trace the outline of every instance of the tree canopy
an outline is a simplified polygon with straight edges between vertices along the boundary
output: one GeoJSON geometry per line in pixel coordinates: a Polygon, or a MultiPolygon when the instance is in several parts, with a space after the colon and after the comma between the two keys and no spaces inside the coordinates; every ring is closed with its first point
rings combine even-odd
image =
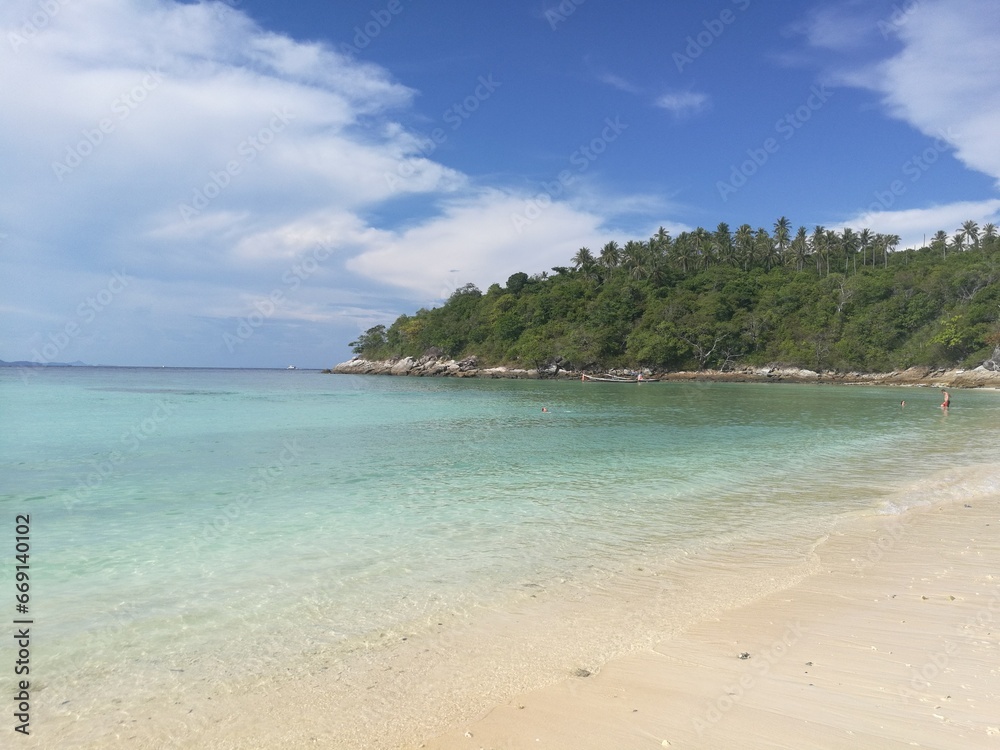
{"type": "Polygon", "coordinates": [[[1000,242],[995,225],[965,221],[952,236],[940,230],[924,248],[899,250],[900,237],[848,229],[838,232],[819,226],[793,230],[783,216],[770,229],[743,224],[733,231],[723,222],[713,231],[700,228],[672,237],[663,228],[647,241],[608,242],[597,252],[582,247],[565,265],[532,275],[520,271],[484,293],[471,284],[456,290],[443,306],[401,316],[389,326],[374,326],[351,344],[355,353],[370,359],[390,359],[432,352],[458,358],[474,354],[485,363],[538,367],[557,362],[574,369],[649,368],[660,370],[720,369],[774,363],[825,370],[889,371],[917,365],[975,367],[1000,343],[1000,242]]]}

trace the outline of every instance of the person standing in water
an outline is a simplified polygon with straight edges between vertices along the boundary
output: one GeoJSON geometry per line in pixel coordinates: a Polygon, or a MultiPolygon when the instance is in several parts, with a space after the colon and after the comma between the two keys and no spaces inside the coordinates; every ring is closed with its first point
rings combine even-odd
{"type": "Polygon", "coordinates": [[[950,397],[949,393],[945,390],[942,391],[943,397],[943,401],[940,407],[945,411],[947,411],[950,405],[950,397]]]}

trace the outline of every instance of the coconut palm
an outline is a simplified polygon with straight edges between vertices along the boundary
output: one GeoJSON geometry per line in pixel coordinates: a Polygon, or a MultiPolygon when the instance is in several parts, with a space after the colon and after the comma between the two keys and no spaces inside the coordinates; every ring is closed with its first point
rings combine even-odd
{"type": "Polygon", "coordinates": [[[792,241],[790,247],[793,258],[796,266],[796,270],[801,271],[803,270],[805,262],[808,258],[810,250],[808,239],[807,231],[804,226],[800,226],[797,231],[796,237],[792,241]]]}
{"type": "Polygon", "coordinates": [[[621,253],[621,265],[627,270],[633,279],[639,279],[644,277],[646,262],[645,264],[646,248],[644,243],[630,239],[625,245],[621,253]]]}
{"type": "Polygon", "coordinates": [[[612,240],[604,245],[602,249],[597,263],[609,273],[619,265],[620,261],[620,249],[617,243],[612,240]]]}
{"type": "Polygon", "coordinates": [[[712,236],[713,250],[713,254],[721,263],[735,265],[739,265],[735,256],[732,235],[728,224],[724,222],[720,222],[712,236]]]}
{"type": "Polygon", "coordinates": [[[823,261],[826,257],[828,269],[828,261],[826,243],[826,232],[825,227],[818,225],[814,228],[810,241],[817,265],[817,272],[822,274],[823,261]]]}
{"type": "Polygon", "coordinates": [[[770,270],[775,265],[777,265],[778,258],[774,241],[770,234],[766,228],[761,227],[757,229],[754,238],[754,246],[756,258],[763,264],[766,270],[770,270]]]}
{"type": "Polygon", "coordinates": [[[856,274],[857,251],[859,242],[859,237],[849,226],[842,231],[840,242],[845,254],[845,274],[847,271],[848,265],[853,257],[854,263],[854,270],[856,274]]]}
{"type": "Polygon", "coordinates": [[[696,254],[695,258],[698,268],[703,270],[711,265],[715,259],[713,251],[713,244],[712,237],[708,231],[702,227],[697,227],[693,233],[696,254]]]}
{"type": "Polygon", "coordinates": [[[965,244],[964,246],[965,235],[963,231],[959,230],[952,237],[952,248],[955,250],[960,252],[964,250],[965,244]]]}
{"type": "Polygon", "coordinates": [[[575,255],[572,260],[573,265],[576,270],[582,270],[586,267],[593,266],[595,262],[595,258],[591,250],[586,247],[581,247],[575,255]]]}
{"type": "Polygon", "coordinates": [[[960,230],[964,235],[971,250],[978,247],[979,243],[979,228],[977,223],[972,220],[966,220],[963,224],[960,230]]]}
{"type": "Polygon", "coordinates": [[[884,246],[885,266],[886,268],[888,265],[888,256],[890,252],[895,252],[896,249],[901,240],[899,236],[895,234],[891,234],[889,235],[883,235],[884,246]]]}
{"type": "Polygon", "coordinates": [[[694,259],[694,244],[692,235],[687,232],[682,232],[674,242],[672,248],[672,257],[674,261],[679,267],[682,273],[686,275],[694,259]]]}
{"type": "Polygon", "coordinates": [[[944,259],[947,257],[948,237],[947,233],[942,230],[938,230],[932,239],[931,244],[932,249],[941,251],[944,259]]]}
{"type": "Polygon", "coordinates": [[[784,262],[785,257],[790,241],[790,222],[786,217],[782,216],[774,223],[774,240],[780,260],[784,262]]]}
{"type": "MultiPolygon", "coordinates": [[[[873,244],[873,234],[871,230],[865,227],[858,235],[858,240],[859,248],[862,254],[862,267],[866,264],[867,251],[873,244]]],[[[872,260],[874,265],[875,261],[873,252],[872,260]]]]}
{"type": "Polygon", "coordinates": [[[735,253],[744,270],[748,269],[753,262],[754,258],[754,236],[752,227],[748,224],[743,223],[736,231],[735,236],[735,253]]]}

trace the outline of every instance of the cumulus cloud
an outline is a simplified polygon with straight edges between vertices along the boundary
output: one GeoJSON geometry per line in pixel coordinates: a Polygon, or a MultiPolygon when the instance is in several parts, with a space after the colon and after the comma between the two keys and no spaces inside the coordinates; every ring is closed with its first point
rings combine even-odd
{"type": "Polygon", "coordinates": [[[877,42],[879,50],[889,41],[899,42],[899,49],[875,62],[838,69],[835,82],[877,92],[887,113],[934,139],[942,137],[954,147],[955,157],[970,168],[996,178],[1000,186],[1000,141],[995,137],[1000,128],[1000,57],[996,51],[996,41],[1000,36],[1000,17],[994,0],[925,0],[882,7],[883,13],[876,18],[872,8],[849,3],[814,13],[803,32],[813,46],[840,51],[860,39],[877,42]]]}
{"type": "Polygon", "coordinates": [[[443,206],[443,215],[397,232],[387,232],[370,238],[367,249],[346,264],[354,271],[411,289],[426,298],[437,299],[447,297],[456,287],[473,282],[481,287],[505,278],[515,271],[530,272],[566,264],[579,247],[593,241],[603,222],[603,217],[574,208],[570,205],[497,190],[486,190],[476,195],[448,201],[443,206]]]}
{"type": "Polygon", "coordinates": [[[996,41],[1000,36],[1000,15],[993,0],[949,0],[945,2],[925,0],[895,29],[903,47],[901,52],[878,67],[875,76],[866,83],[881,94],[889,112],[932,137],[947,133],[956,150],[956,157],[971,168],[993,176],[1000,183],[1000,143],[996,136],[1000,129],[1000,57],[997,53],[996,41]]]}
{"type": "MultiPolygon", "coordinates": [[[[16,337],[0,341],[13,354],[43,333],[36,322],[53,317],[51,295],[37,294],[48,268],[64,268],[69,276],[48,291],[70,296],[74,271],[102,276],[126,265],[135,282],[103,319],[116,322],[123,342],[142,337],[138,329],[158,316],[157,332],[174,325],[178,343],[247,309],[248,301],[281,286],[284,275],[320,247],[330,248],[330,260],[285,296],[275,319],[308,324],[339,318],[368,322],[402,294],[425,300],[470,280],[483,285],[517,270],[531,271],[567,261],[580,238],[603,221],[597,214],[558,199],[518,234],[509,218],[530,198],[511,191],[474,188],[469,177],[430,158],[419,136],[400,123],[411,116],[416,93],[383,69],[321,43],[300,41],[263,29],[246,14],[221,2],[182,3],[171,0],[95,0],[41,4],[34,0],[6,0],[0,7],[0,91],[5,107],[0,122],[0,156],[5,178],[0,188],[0,230],[6,237],[0,264],[9,308],[20,311],[16,337]],[[406,196],[423,196],[426,209],[410,227],[388,229],[371,223],[370,216],[406,196]]],[[[110,355],[76,356],[108,361],[110,355]]]]}

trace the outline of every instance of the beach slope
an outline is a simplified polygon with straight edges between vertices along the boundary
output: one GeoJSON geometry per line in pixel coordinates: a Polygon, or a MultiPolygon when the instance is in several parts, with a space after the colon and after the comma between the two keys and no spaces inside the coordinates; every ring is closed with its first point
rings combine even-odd
{"type": "Polygon", "coordinates": [[[574,676],[556,685],[517,696],[471,723],[420,745],[428,750],[459,750],[541,748],[548,750],[642,750],[652,748],[963,748],[1000,748],[1000,497],[978,497],[969,501],[852,521],[818,547],[821,571],[793,586],[690,628],[653,649],[614,659],[594,674],[574,676]]]}

